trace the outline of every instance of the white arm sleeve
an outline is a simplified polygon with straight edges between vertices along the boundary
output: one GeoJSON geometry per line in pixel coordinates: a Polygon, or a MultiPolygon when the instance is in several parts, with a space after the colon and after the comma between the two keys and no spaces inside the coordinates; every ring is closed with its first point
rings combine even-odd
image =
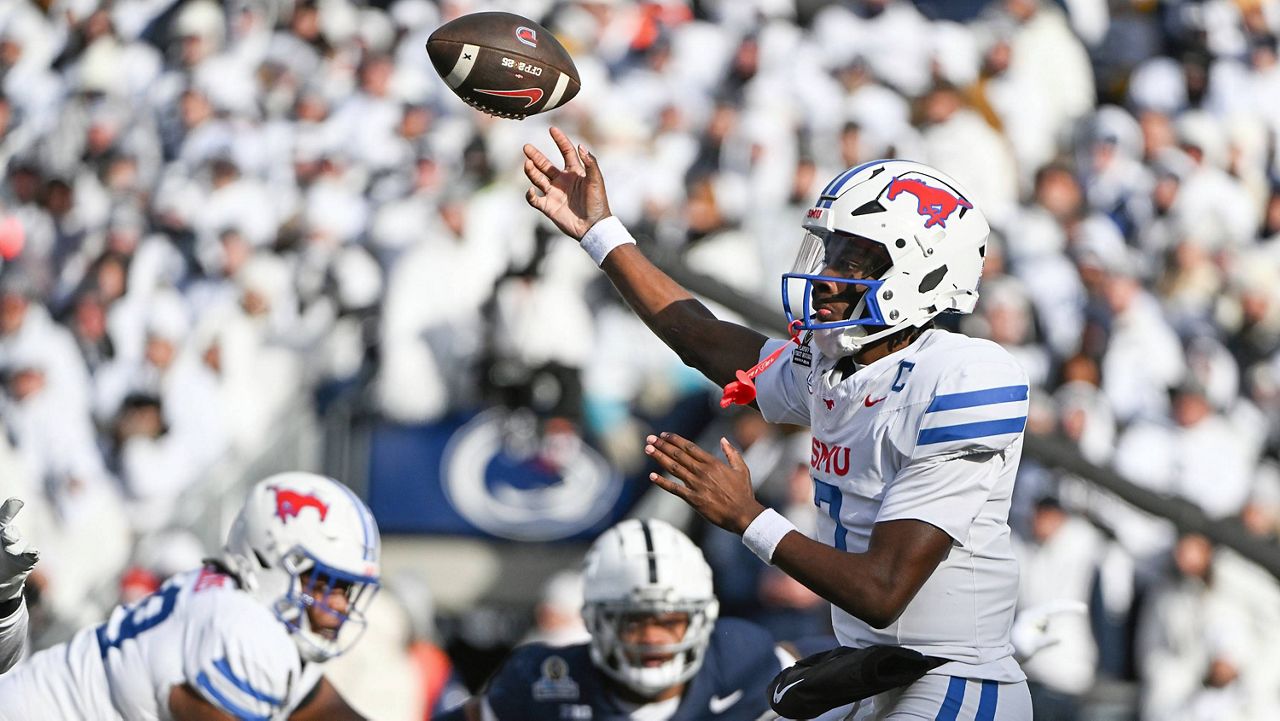
{"type": "Polygon", "coordinates": [[[4,673],[21,659],[25,652],[28,632],[28,614],[25,601],[21,601],[15,612],[4,618],[0,618],[0,673],[4,673]]]}
{"type": "Polygon", "coordinates": [[[230,591],[197,599],[211,606],[187,637],[184,658],[184,675],[186,682],[207,701],[235,718],[254,719],[269,719],[283,716],[290,708],[295,686],[301,682],[302,670],[299,655],[283,624],[272,616],[270,611],[242,593],[230,591]]]}
{"type": "Polygon", "coordinates": [[[961,545],[967,544],[971,526],[988,499],[999,476],[1000,458],[992,452],[971,454],[948,459],[937,459],[913,463],[902,469],[888,486],[876,522],[905,519],[921,520],[940,529],[961,545]]]}
{"type": "Polygon", "coordinates": [[[1004,470],[1006,449],[1019,453],[1028,409],[1029,388],[1025,374],[1012,359],[978,360],[960,364],[942,374],[931,398],[903,416],[898,434],[906,460],[887,487],[876,522],[909,518],[924,521],[941,529],[962,545],[967,543],[969,531],[1004,470]]]}
{"type": "Polygon", "coordinates": [[[769,339],[760,350],[760,361],[783,345],[789,346],[771,366],[755,378],[758,405],[764,418],[771,423],[786,423],[806,426],[810,425],[810,395],[807,389],[807,378],[812,360],[811,352],[808,346],[798,346],[785,339],[769,339]],[[801,351],[800,362],[795,354],[797,350],[801,351]]]}

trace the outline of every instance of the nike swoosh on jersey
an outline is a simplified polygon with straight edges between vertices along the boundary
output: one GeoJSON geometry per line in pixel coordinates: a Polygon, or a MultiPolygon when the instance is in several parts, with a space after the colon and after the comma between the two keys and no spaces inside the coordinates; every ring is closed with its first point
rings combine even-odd
{"type": "Polygon", "coordinates": [[[802,682],[804,679],[802,678],[783,687],[781,687],[774,691],[773,696],[773,703],[775,704],[780,703],[785,694],[788,690],[802,682]]]}
{"type": "Polygon", "coordinates": [[[740,689],[722,698],[713,694],[708,703],[710,711],[714,714],[720,714],[732,707],[743,695],[743,690],[740,689]]]}
{"type": "Polygon", "coordinates": [[[869,408],[885,400],[887,396],[875,400],[871,400],[871,396],[869,394],[864,400],[864,405],[869,408]]]}

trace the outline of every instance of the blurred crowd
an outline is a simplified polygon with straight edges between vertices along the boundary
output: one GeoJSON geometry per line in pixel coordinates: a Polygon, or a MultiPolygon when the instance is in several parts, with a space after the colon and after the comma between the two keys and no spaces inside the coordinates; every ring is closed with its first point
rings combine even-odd
{"type": "MultiPolygon", "coordinates": [[[[545,130],[551,120],[592,149],[606,173],[612,208],[646,247],[772,307],[798,245],[800,217],[830,176],[865,160],[892,155],[927,162],[960,180],[993,223],[978,311],[952,327],[1002,343],[1025,365],[1035,387],[1028,431],[1065,435],[1087,459],[1274,542],[1280,521],[1280,3],[1267,0],[1013,0],[914,4],[905,0],[475,0],[11,0],[0,9],[0,489],[31,504],[23,519],[44,552],[35,586],[47,617],[71,626],[96,620],[112,595],[198,561],[201,550],[169,529],[176,503],[222,461],[258,454],[301,399],[321,410],[353,389],[365,389],[386,420],[426,424],[459,410],[493,403],[533,410],[556,454],[589,440],[625,471],[640,468],[645,419],[709,388],[630,315],[580,251],[525,206],[520,146],[529,141],[551,151],[545,130]],[[563,109],[518,123],[482,116],[455,99],[431,68],[423,46],[434,28],[460,14],[496,8],[543,21],[575,57],[583,91],[563,109]]],[[[1023,558],[1023,608],[1071,598],[1091,605],[1088,618],[1059,620],[1061,641],[1029,662],[1039,718],[1080,718],[1099,679],[1140,680],[1144,719],[1268,719],[1280,716],[1280,586],[1248,561],[1026,458],[1013,517],[1023,558]]],[[[804,589],[754,562],[736,540],[702,532],[726,610],[770,623],[781,638],[823,632],[824,606],[804,589]]],[[[746,450],[762,495],[805,527],[813,523],[807,436],[741,412],[714,421],[746,450]]],[[[419,593],[392,593],[413,611],[387,638],[428,638],[419,593]]]]}

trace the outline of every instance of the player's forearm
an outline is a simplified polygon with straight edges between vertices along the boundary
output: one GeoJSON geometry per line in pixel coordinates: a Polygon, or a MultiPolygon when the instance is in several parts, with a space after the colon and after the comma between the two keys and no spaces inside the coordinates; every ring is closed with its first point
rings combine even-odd
{"type": "Polygon", "coordinates": [[[907,595],[906,590],[896,583],[891,570],[866,554],[844,552],[810,539],[798,532],[790,532],[779,544],[773,556],[773,564],[827,601],[876,628],[884,628],[893,622],[902,612],[914,594],[915,588],[907,595]]]}
{"type": "Polygon", "coordinates": [[[327,678],[321,678],[309,697],[289,717],[290,721],[366,721],[365,717],[361,715],[349,705],[327,678]]]}
{"type": "Polygon", "coordinates": [[[723,385],[732,381],[736,370],[748,368],[756,363],[766,338],[753,330],[719,319],[697,299],[644,256],[634,244],[618,246],[606,256],[602,268],[628,304],[643,322],[688,365],[700,371],[715,383],[723,385]]]}
{"type": "Polygon", "coordinates": [[[897,619],[949,552],[953,540],[945,532],[927,522],[911,519],[898,519],[874,524],[865,553],[850,553],[812,540],[795,531],[787,533],[778,544],[771,558],[772,563],[833,604],[876,628],[885,628],[897,619]]]}

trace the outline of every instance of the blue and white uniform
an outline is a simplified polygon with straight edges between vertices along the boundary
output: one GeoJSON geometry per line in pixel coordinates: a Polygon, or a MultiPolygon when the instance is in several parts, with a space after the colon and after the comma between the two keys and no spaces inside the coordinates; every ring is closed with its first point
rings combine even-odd
{"type": "MultiPolygon", "coordinates": [[[[756,379],[759,406],[767,421],[811,426],[813,435],[810,469],[821,514],[817,540],[850,552],[866,551],[874,523],[912,518],[938,527],[953,539],[952,549],[895,622],[879,630],[833,606],[833,627],[841,645],[855,647],[881,644],[902,646],[951,660],[911,686],[865,700],[851,718],[922,718],[954,720],[1030,719],[1024,673],[1014,658],[1010,636],[1018,590],[1018,569],[1011,544],[1008,513],[1021,452],[1028,405],[1028,380],[1019,363],[996,343],[931,329],[909,346],[845,375],[814,346],[791,346],[776,363],[756,379]]],[[[761,351],[762,358],[784,341],[771,341],[761,351]]]]}
{"type": "Polygon", "coordinates": [[[303,664],[286,627],[264,605],[239,589],[232,578],[208,568],[175,576],[153,594],[133,605],[115,608],[106,623],[81,630],[68,642],[35,654],[0,679],[0,721],[32,721],[36,719],[75,719],[85,721],[163,721],[171,718],[167,699],[174,686],[186,684],[216,708],[236,719],[269,721],[286,718],[305,698],[322,676],[319,664],[303,664]]]}
{"type": "Polygon", "coordinates": [[[559,648],[536,644],[518,648],[490,680],[482,698],[481,713],[485,721],[562,721],[566,720],[615,721],[754,721],[769,711],[765,688],[775,675],[794,660],[779,652],[767,630],[740,619],[718,619],[703,664],[696,675],[689,681],[683,694],[669,703],[658,702],[641,707],[620,701],[612,692],[605,675],[594,666],[587,643],[559,648]]]}

